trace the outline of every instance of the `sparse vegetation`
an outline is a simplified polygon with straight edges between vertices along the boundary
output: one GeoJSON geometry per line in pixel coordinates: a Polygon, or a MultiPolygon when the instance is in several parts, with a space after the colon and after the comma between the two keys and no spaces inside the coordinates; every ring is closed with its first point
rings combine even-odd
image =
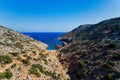
{"type": "Polygon", "coordinates": [[[106,67],[106,68],[111,70],[112,68],[113,67],[109,64],[105,64],[104,67],[106,67]]]}
{"type": "Polygon", "coordinates": [[[38,68],[36,68],[32,66],[29,70],[29,73],[32,74],[36,75],[37,77],[41,77],[40,71],[39,73],[37,69],[38,68]]]}
{"type": "Polygon", "coordinates": [[[0,80],[5,78],[10,79],[13,75],[13,74],[8,68],[4,73],[0,73],[0,80]]]}
{"type": "Polygon", "coordinates": [[[116,44],[112,43],[107,45],[106,44],[106,48],[111,49],[116,48],[118,46],[116,44]]]}
{"type": "Polygon", "coordinates": [[[111,51],[107,50],[104,52],[104,55],[108,55],[112,54],[111,51]]]}
{"type": "Polygon", "coordinates": [[[23,59],[19,56],[17,56],[17,60],[21,60],[20,61],[23,59]]]}
{"type": "MultiPolygon", "coordinates": [[[[5,28],[0,26],[0,32],[1,30],[0,39],[0,70],[0,80],[9,80],[14,79],[21,80],[19,79],[23,80],[23,79],[27,80],[28,78],[33,79],[41,79],[60,80],[59,77],[64,80],[67,76],[62,70],[64,69],[56,67],[55,63],[59,63],[55,55],[50,56],[52,52],[55,53],[52,51],[48,51],[45,49],[47,46],[47,45],[31,38],[28,36],[26,36],[13,30],[9,29],[5,27],[5,28]],[[34,66],[31,64],[39,64],[41,65],[34,66]],[[41,53],[40,55],[36,52],[40,52],[41,53]],[[64,76],[60,75],[62,72],[64,76]],[[53,61],[49,63],[49,66],[48,63],[50,61],[53,61]],[[56,74],[57,72],[60,73],[60,74],[56,74]],[[48,59],[52,59],[50,60],[48,61],[48,59]],[[50,58],[53,57],[53,59],[50,58]],[[34,75],[36,76],[31,76],[34,75]],[[6,69],[8,70],[5,70],[6,69]]],[[[60,67],[62,66],[58,64],[60,67]]]]}
{"type": "Polygon", "coordinates": [[[113,76],[113,74],[109,74],[106,76],[106,80],[115,80],[113,76]]]}
{"type": "Polygon", "coordinates": [[[32,53],[36,55],[36,51],[32,51],[32,53]]]}
{"type": "Polygon", "coordinates": [[[14,63],[11,67],[11,68],[15,68],[16,67],[16,63],[14,63]]]}
{"type": "Polygon", "coordinates": [[[44,69],[42,65],[38,64],[33,64],[32,67],[40,69],[38,70],[43,73],[44,71],[44,69]]]}
{"type": "Polygon", "coordinates": [[[40,57],[42,58],[46,58],[46,57],[43,53],[39,53],[40,57]]]}
{"type": "Polygon", "coordinates": [[[14,45],[20,49],[23,49],[23,45],[19,42],[18,42],[14,45]]]}
{"type": "Polygon", "coordinates": [[[14,56],[18,56],[19,54],[19,52],[10,52],[8,53],[14,56]]]}
{"type": "Polygon", "coordinates": [[[108,64],[112,66],[115,66],[115,62],[114,61],[110,61],[108,64]]]}
{"type": "Polygon", "coordinates": [[[9,55],[0,55],[0,63],[5,63],[5,64],[13,62],[12,61],[12,60],[9,55]]]}
{"type": "Polygon", "coordinates": [[[5,73],[5,77],[8,79],[9,79],[14,75],[12,73],[8,68],[5,73]]]}
{"type": "Polygon", "coordinates": [[[25,54],[24,53],[23,57],[27,57],[29,55],[25,54]]]}
{"type": "Polygon", "coordinates": [[[80,63],[80,67],[82,67],[82,68],[86,66],[86,64],[83,60],[79,60],[81,61],[78,63],[80,63]]]}
{"type": "Polygon", "coordinates": [[[120,54],[116,53],[115,53],[113,57],[115,59],[120,60],[120,54]]]}
{"type": "Polygon", "coordinates": [[[33,64],[32,67],[39,69],[40,72],[46,75],[50,76],[55,79],[60,79],[59,76],[56,76],[56,73],[53,72],[53,73],[49,71],[45,71],[43,66],[39,64],[33,64]]]}
{"type": "Polygon", "coordinates": [[[113,72],[114,71],[113,68],[115,66],[115,62],[113,61],[111,61],[109,62],[103,66],[106,67],[108,70],[113,72]]]}
{"type": "Polygon", "coordinates": [[[22,60],[23,64],[29,65],[30,63],[30,59],[27,58],[22,60]]]}

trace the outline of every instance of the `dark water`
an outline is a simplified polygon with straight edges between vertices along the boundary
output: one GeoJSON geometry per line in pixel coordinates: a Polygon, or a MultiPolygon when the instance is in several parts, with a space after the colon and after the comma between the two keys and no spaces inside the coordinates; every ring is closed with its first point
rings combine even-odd
{"type": "Polygon", "coordinates": [[[30,32],[23,32],[23,34],[27,35],[37,40],[47,44],[48,46],[48,50],[55,50],[56,48],[55,49],[55,44],[60,44],[61,46],[62,42],[58,41],[57,38],[63,34],[65,33],[61,32],[46,32],[42,33],[41,32],[39,33],[38,33],[34,32],[36,33],[30,32]]]}

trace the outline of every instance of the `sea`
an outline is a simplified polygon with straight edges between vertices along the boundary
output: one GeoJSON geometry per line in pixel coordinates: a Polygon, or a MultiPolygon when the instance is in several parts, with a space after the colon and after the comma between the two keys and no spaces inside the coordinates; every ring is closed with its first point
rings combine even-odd
{"type": "Polygon", "coordinates": [[[35,39],[48,45],[48,48],[46,49],[51,50],[56,50],[55,44],[63,45],[62,44],[62,42],[56,39],[59,37],[64,34],[66,33],[64,32],[22,32],[22,33],[31,37],[35,39]]]}

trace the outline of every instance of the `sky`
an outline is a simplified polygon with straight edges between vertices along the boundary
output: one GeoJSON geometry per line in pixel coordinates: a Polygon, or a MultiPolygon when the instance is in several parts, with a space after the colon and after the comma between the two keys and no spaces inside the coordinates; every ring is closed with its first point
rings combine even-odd
{"type": "Polygon", "coordinates": [[[0,0],[0,25],[2,25],[20,32],[67,32],[72,30],[80,25],[85,24],[94,24],[106,19],[117,17],[120,17],[120,0],[0,0]]]}

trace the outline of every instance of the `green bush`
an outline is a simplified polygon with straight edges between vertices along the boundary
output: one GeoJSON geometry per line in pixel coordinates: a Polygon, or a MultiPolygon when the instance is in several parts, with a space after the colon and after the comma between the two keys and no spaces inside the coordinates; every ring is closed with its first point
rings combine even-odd
{"type": "Polygon", "coordinates": [[[17,56],[17,60],[21,60],[20,61],[23,59],[19,56],[17,56]]]}
{"type": "Polygon", "coordinates": [[[30,63],[30,59],[26,58],[27,59],[23,59],[22,62],[25,64],[29,65],[30,63]]]}
{"type": "Polygon", "coordinates": [[[113,76],[113,74],[109,74],[106,76],[106,80],[115,80],[113,76]]]}
{"type": "Polygon", "coordinates": [[[113,67],[109,64],[105,64],[104,67],[106,67],[106,68],[111,70],[112,68],[113,67]]]}
{"type": "Polygon", "coordinates": [[[15,68],[16,67],[16,63],[14,63],[11,67],[11,68],[15,68]]]}
{"type": "Polygon", "coordinates": [[[115,66],[115,62],[114,61],[110,61],[108,64],[112,66],[115,66]]]}
{"type": "Polygon", "coordinates": [[[19,42],[18,42],[14,45],[20,49],[23,49],[23,45],[19,42]]]}
{"type": "Polygon", "coordinates": [[[9,79],[13,76],[12,72],[8,69],[7,68],[6,72],[2,73],[0,73],[0,80],[5,78],[9,79]]]}
{"type": "Polygon", "coordinates": [[[8,53],[14,56],[18,56],[19,54],[19,52],[12,52],[8,53]]]}
{"type": "Polygon", "coordinates": [[[120,54],[116,53],[117,54],[114,54],[113,58],[116,59],[120,60],[120,54]]]}
{"type": "Polygon", "coordinates": [[[58,80],[60,79],[59,76],[56,76],[56,73],[53,72],[53,73],[49,71],[44,71],[44,74],[50,76],[55,79],[58,80]]]}
{"type": "Polygon", "coordinates": [[[32,67],[35,68],[39,69],[40,72],[46,75],[50,76],[55,79],[59,80],[60,79],[59,76],[56,76],[56,73],[53,73],[49,71],[45,71],[43,66],[39,64],[33,64],[32,67]]]}
{"type": "Polygon", "coordinates": [[[4,73],[0,73],[0,80],[5,78],[5,74],[4,73]]]}
{"type": "Polygon", "coordinates": [[[86,65],[86,64],[82,59],[80,62],[80,67],[85,67],[86,65]]]}
{"type": "Polygon", "coordinates": [[[24,54],[23,57],[28,57],[28,55],[26,54],[24,54]]]}
{"type": "Polygon", "coordinates": [[[106,45],[106,48],[112,49],[117,47],[117,45],[113,43],[106,45]]]}
{"type": "Polygon", "coordinates": [[[43,53],[39,53],[39,54],[41,57],[42,58],[46,58],[46,57],[43,53]]]}
{"type": "Polygon", "coordinates": [[[29,70],[29,73],[32,74],[36,75],[37,77],[41,77],[41,75],[36,68],[32,66],[29,70]]]}
{"type": "Polygon", "coordinates": [[[112,53],[108,50],[107,49],[104,53],[104,55],[108,55],[112,53]]]}
{"type": "Polygon", "coordinates": [[[36,51],[32,51],[32,53],[36,55],[36,51]]]}
{"type": "Polygon", "coordinates": [[[0,55],[0,64],[1,62],[6,63],[11,63],[12,61],[12,60],[9,55],[0,55]]]}
{"type": "Polygon", "coordinates": [[[12,73],[8,68],[5,73],[5,77],[8,79],[9,79],[14,75],[12,73]]]}
{"type": "Polygon", "coordinates": [[[40,69],[38,70],[43,73],[44,71],[44,69],[42,65],[38,64],[33,64],[32,67],[40,69]]]}

